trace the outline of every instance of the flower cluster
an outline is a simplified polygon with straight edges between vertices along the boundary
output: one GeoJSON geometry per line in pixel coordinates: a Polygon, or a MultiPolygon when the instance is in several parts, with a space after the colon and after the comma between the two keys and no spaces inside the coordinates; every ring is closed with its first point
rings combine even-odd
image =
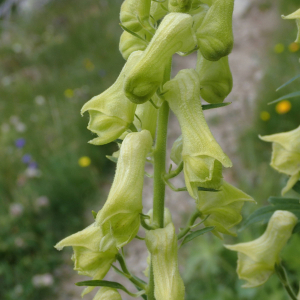
{"type": "MultiPolygon", "coordinates": [[[[125,0],[121,6],[120,19],[124,31],[120,39],[119,49],[126,62],[118,78],[112,86],[86,103],[81,110],[82,114],[88,111],[90,117],[88,129],[97,135],[90,143],[98,146],[116,141],[120,149],[109,158],[117,163],[114,180],[105,204],[95,217],[95,222],[87,228],[64,239],[56,245],[57,250],[67,246],[73,246],[75,268],[80,274],[92,277],[95,280],[102,280],[115,260],[120,258],[118,251],[136,237],[141,224],[146,230],[145,242],[150,255],[150,274],[155,284],[146,286],[124,268],[125,275],[144,293],[154,295],[157,300],[184,300],[185,287],[179,273],[177,251],[178,239],[169,211],[163,205],[165,184],[172,173],[165,173],[165,160],[160,158],[165,155],[166,128],[161,127],[164,110],[168,113],[170,107],[178,119],[182,135],[173,145],[171,158],[184,173],[186,188],[196,202],[197,216],[203,219],[204,225],[213,228],[213,233],[219,237],[223,234],[235,235],[230,229],[241,221],[241,209],[245,201],[254,201],[251,197],[222,180],[222,169],[231,167],[232,163],[213,136],[206,122],[202,109],[201,98],[212,105],[221,104],[232,90],[232,77],[227,57],[233,48],[232,17],[234,0],[168,0],[162,1],[140,0],[125,0]],[[143,215],[142,194],[147,156],[149,162],[154,162],[154,208],[147,215],[143,215]],[[173,54],[187,55],[198,50],[197,66],[193,69],[181,70],[171,81],[169,73],[173,54]],[[158,162],[158,150],[162,153],[158,162]],[[162,196],[156,197],[160,189],[162,196]]],[[[101,288],[93,299],[120,299],[118,292],[111,288],[101,288]]],[[[90,292],[94,287],[88,287],[82,294],[90,292]]]]}

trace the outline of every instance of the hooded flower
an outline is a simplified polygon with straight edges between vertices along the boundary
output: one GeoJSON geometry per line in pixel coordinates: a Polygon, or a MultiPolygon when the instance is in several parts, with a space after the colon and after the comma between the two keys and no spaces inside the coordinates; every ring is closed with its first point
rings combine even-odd
{"type": "Polygon", "coordinates": [[[152,146],[152,138],[149,131],[144,130],[137,133],[129,133],[125,138],[121,147],[117,165],[115,177],[109,194],[106,202],[101,210],[97,215],[96,220],[96,225],[100,227],[100,231],[103,238],[100,242],[100,251],[108,251],[109,249],[120,248],[131,241],[137,234],[140,224],[140,214],[142,211],[142,195],[144,176],[145,159],[152,146]]]}
{"type": "Polygon", "coordinates": [[[284,194],[292,188],[300,178],[300,126],[292,131],[281,133],[275,134],[267,136],[259,137],[264,141],[273,142],[273,149],[271,163],[270,165],[276,170],[287,175],[291,176],[287,184],[282,191],[282,194],[284,194]]]}
{"type": "Polygon", "coordinates": [[[234,2],[234,0],[211,0],[207,1],[202,1],[206,4],[211,5],[200,27],[196,30],[196,34],[199,48],[201,52],[205,59],[215,61],[220,59],[221,57],[226,56],[231,52],[233,45],[232,21],[232,17],[234,2]]]}
{"type": "Polygon", "coordinates": [[[196,199],[198,195],[197,188],[202,187],[218,189],[222,183],[222,165],[226,167],[232,167],[231,161],[223,151],[212,135],[206,122],[203,113],[200,100],[200,89],[199,76],[194,69],[180,71],[175,78],[164,85],[164,98],[168,101],[171,108],[177,117],[179,121],[182,133],[182,159],[184,163],[184,175],[187,188],[191,196],[196,199]]]}
{"type": "Polygon", "coordinates": [[[283,19],[294,19],[296,20],[297,28],[298,26],[298,31],[297,38],[296,38],[295,42],[300,43],[300,9],[298,9],[298,10],[291,14],[287,16],[282,16],[283,19]]]}
{"type": "Polygon", "coordinates": [[[169,223],[165,228],[147,231],[146,236],[146,244],[151,256],[151,260],[153,268],[155,291],[155,296],[156,300],[183,300],[185,288],[179,273],[178,265],[177,244],[177,237],[173,223],[169,223]]]}
{"type": "MultiPolygon", "coordinates": [[[[64,239],[58,243],[55,247],[56,249],[61,250],[67,246],[72,246],[74,253],[72,259],[74,262],[74,270],[78,271],[80,275],[88,276],[93,278],[93,280],[102,280],[110,269],[111,265],[116,259],[117,249],[113,248],[108,251],[104,252],[100,252],[99,246],[103,236],[100,231],[99,227],[95,226],[95,223],[88,227],[83,230],[76,233],[64,239]]],[[[88,293],[94,289],[94,287],[87,287],[83,292],[82,296],[88,293]]]]}
{"type": "Polygon", "coordinates": [[[125,0],[122,5],[121,7],[120,16],[120,20],[123,26],[134,32],[137,32],[144,28],[146,28],[149,30],[153,31],[153,28],[151,27],[149,18],[150,16],[150,12],[151,0],[125,0]]]}
{"type": "Polygon", "coordinates": [[[205,226],[214,226],[215,228],[213,232],[217,237],[223,238],[219,233],[232,235],[236,236],[235,232],[230,231],[231,228],[241,222],[242,218],[241,214],[241,210],[243,206],[245,201],[254,202],[254,199],[242,191],[224,181],[223,180],[223,184],[219,192],[214,192],[198,191],[198,198],[196,202],[197,208],[201,213],[201,217],[205,217],[209,215],[206,221],[204,222],[205,226]]]}
{"type": "MultiPolygon", "coordinates": [[[[142,40],[126,31],[124,31],[121,36],[119,45],[119,49],[124,59],[127,60],[129,57],[134,51],[145,50],[147,46],[147,42],[142,40]]],[[[144,32],[143,30],[139,32],[137,33],[142,37],[144,37],[144,32]]]]}
{"type": "Polygon", "coordinates": [[[197,69],[196,69],[199,74],[200,80],[200,86],[201,90],[200,92],[201,96],[206,102],[211,103],[222,103],[231,91],[233,86],[233,82],[232,75],[230,69],[228,60],[228,56],[223,57],[217,61],[211,61],[207,60],[202,56],[200,51],[198,51],[197,65],[197,69]]]}
{"type": "Polygon", "coordinates": [[[90,120],[87,128],[98,135],[98,137],[90,141],[91,144],[102,145],[111,142],[119,137],[124,132],[125,132],[133,121],[136,105],[127,99],[122,89],[125,76],[130,71],[140,58],[142,51],[135,51],[129,58],[116,81],[113,85],[101,94],[94,97],[83,106],[81,110],[81,114],[89,110],[90,120]]]}
{"type": "Polygon", "coordinates": [[[246,280],[247,282],[243,287],[247,288],[254,287],[264,284],[274,272],[274,266],[280,262],[280,253],[283,247],[285,246],[291,235],[294,227],[298,220],[296,216],[290,212],[278,210],[274,213],[269,222],[266,231],[262,236],[255,240],[250,242],[233,245],[227,245],[226,248],[238,252],[238,261],[237,272],[240,278],[246,280]]]}
{"type": "Polygon", "coordinates": [[[122,300],[122,299],[119,293],[116,289],[105,287],[101,287],[93,299],[94,300],[122,300]]]}
{"type": "Polygon", "coordinates": [[[169,13],[162,21],[159,27],[147,48],[143,53],[140,60],[130,72],[126,78],[124,85],[125,95],[133,102],[139,104],[143,103],[149,100],[160,86],[162,84],[165,70],[170,61],[172,55],[178,51],[186,52],[194,49],[196,43],[192,29],[193,19],[190,15],[181,13],[169,13]]]}

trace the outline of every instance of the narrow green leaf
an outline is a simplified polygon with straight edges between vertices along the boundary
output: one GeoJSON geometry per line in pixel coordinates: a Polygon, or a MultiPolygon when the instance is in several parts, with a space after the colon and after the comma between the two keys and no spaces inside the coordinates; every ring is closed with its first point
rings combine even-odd
{"type": "Polygon", "coordinates": [[[136,37],[147,43],[149,43],[147,41],[140,36],[134,32],[130,30],[121,24],[119,24],[123,30],[127,31],[127,32],[136,37]]]}
{"type": "Polygon", "coordinates": [[[108,287],[116,289],[127,290],[124,286],[116,282],[103,280],[88,280],[90,281],[85,281],[77,282],[76,285],[79,286],[101,286],[108,287]]]}
{"type": "Polygon", "coordinates": [[[195,231],[186,236],[183,241],[181,245],[181,246],[202,235],[213,230],[215,227],[211,226],[213,227],[206,227],[202,229],[195,231]]]}
{"type": "Polygon", "coordinates": [[[293,190],[300,194],[300,181],[299,181],[293,186],[293,190]]]}
{"type": "Polygon", "coordinates": [[[268,105],[270,105],[280,101],[283,100],[291,98],[298,97],[300,96],[300,91],[296,91],[298,92],[294,92],[283,96],[273,101],[268,103],[268,105]]]}
{"type": "Polygon", "coordinates": [[[293,213],[297,216],[298,219],[300,219],[300,207],[299,203],[295,204],[285,203],[283,204],[281,203],[274,205],[260,208],[251,214],[248,219],[246,219],[243,225],[239,230],[240,231],[244,230],[245,228],[254,223],[259,222],[267,223],[271,217],[273,213],[277,210],[284,210],[289,211],[293,213]]]}
{"type": "Polygon", "coordinates": [[[97,286],[106,287],[123,290],[125,292],[129,295],[133,297],[139,297],[144,294],[145,294],[145,292],[144,290],[140,291],[137,293],[132,293],[127,290],[124,286],[116,282],[109,281],[103,280],[89,280],[91,281],[87,281],[77,282],[76,285],[79,286],[97,286]]]}
{"type": "Polygon", "coordinates": [[[292,198],[276,197],[270,197],[268,200],[268,202],[274,205],[285,204],[293,204],[297,205],[297,203],[300,207],[300,200],[298,199],[292,198]]]}
{"type": "Polygon", "coordinates": [[[293,230],[293,234],[296,233],[300,233],[300,222],[298,222],[294,228],[293,230]]]}
{"type": "Polygon", "coordinates": [[[208,188],[198,187],[199,192],[200,191],[214,192],[218,192],[221,190],[211,189],[213,188],[208,188]]]}
{"type": "Polygon", "coordinates": [[[119,162],[118,161],[118,158],[116,157],[111,156],[107,155],[106,158],[115,163],[119,162]]]}
{"type": "Polygon", "coordinates": [[[297,75],[288,81],[278,88],[277,89],[276,91],[278,91],[283,88],[285,87],[297,79],[300,78],[300,74],[297,75]]]}
{"type": "Polygon", "coordinates": [[[226,103],[210,104],[202,105],[202,110],[207,110],[216,108],[228,106],[229,105],[233,103],[231,102],[224,102],[226,103]]]}

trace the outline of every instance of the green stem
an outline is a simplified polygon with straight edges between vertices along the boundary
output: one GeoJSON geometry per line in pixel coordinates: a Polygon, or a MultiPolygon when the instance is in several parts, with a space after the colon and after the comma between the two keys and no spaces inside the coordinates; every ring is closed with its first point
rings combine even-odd
{"type": "MultiPolygon", "coordinates": [[[[153,207],[153,223],[162,229],[164,226],[164,211],[165,189],[165,183],[163,177],[165,173],[166,157],[166,152],[167,134],[169,114],[169,106],[167,101],[164,101],[160,107],[158,113],[157,133],[156,144],[153,152],[154,168],[154,176],[153,207]]],[[[169,64],[166,69],[164,76],[163,84],[170,80],[171,72],[171,67],[172,61],[170,60],[169,64]]]]}
{"type": "Polygon", "coordinates": [[[195,210],[195,211],[191,216],[186,227],[178,234],[178,240],[180,240],[182,238],[190,231],[191,227],[195,222],[198,217],[200,217],[200,212],[197,210],[195,210]]]}
{"type": "Polygon", "coordinates": [[[141,280],[131,274],[127,267],[126,263],[123,256],[121,254],[117,254],[117,256],[116,257],[120,265],[123,272],[127,275],[126,277],[136,286],[143,290],[146,290],[147,288],[146,284],[141,280]]]}
{"type": "MultiPolygon", "coordinates": [[[[154,178],[153,203],[153,224],[160,228],[164,228],[164,213],[165,191],[165,183],[163,177],[165,173],[166,157],[167,131],[168,127],[169,111],[169,106],[167,101],[164,101],[160,107],[158,111],[157,131],[156,144],[154,148],[153,155],[154,174],[154,178]]],[[[149,279],[148,289],[147,292],[148,300],[155,300],[154,291],[154,280],[152,264],[150,262],[149,279]]],[[[165,71],[164,77],[163,84],[170,80],[171,74],[171,69],[172,61],[171,59],[165,71]]]]}
{"type": "Polygon", "coordinates": [[[279,264],[275,266],[276,273],[283,286],[288,294],[292,300],[298,300],[298,299],[291,286],[290,285],[285,268],[283,266],[280,262],[279,264]]]}

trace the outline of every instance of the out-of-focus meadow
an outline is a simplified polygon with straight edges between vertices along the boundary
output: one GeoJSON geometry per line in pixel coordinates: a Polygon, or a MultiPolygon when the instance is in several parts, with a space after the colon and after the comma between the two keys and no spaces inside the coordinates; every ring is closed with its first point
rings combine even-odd
{"type": "MultiPolygon", "coordinates": [[[[26,300],[57,299],[57,293],[63,294],[62,287],[64,282],[70,279],[62,277],[60,267],[65,259],[69,260],[69,251],[66,256],[52,248],[60,239],[83,228],[92,221],[91,207],[98,209],[107,192],[104,188],[111,182],[114,164],[105,158],[116,148],[114,144],[98,147],[86,143],[92,136],[86,128],[88,119],[80,116],[80,109],[85,102],[111,85],[122,67],[123,60],[118,50],[120,31],[118,17],[121,0],[47,1],[22,1],[20,6],[14,5],[10,14],[1,15],[0,42],[0,289],[0,299],[7,300],[17,299],[26,300]]],[[[239,186],[255,198],[259,206],[265,205],[268,197],[278,195],[286,179],[270,168],[269,163],[271,152],[270,145],[259,140],[258,134],[267,134],[295,129],[299,124],[300,102],[297,98],[271,106],[266,104],[282,95],[296,90],[299,80],[277,93],[276,88],[300,72],[299,61],[300,47],[292,42],[297,34],[294,22],[280,20],[280,14],[287,14],[295,10],[299,4],[297,0],[283,0],[273,1],[263,0],[260,5],[260,10],[278,9],[278,21],[264,55],[264,75],[257,86],[258,90],[253,124],[239,137],[238,154],[242,160],[243,180],[235,179],[239,186]]],[[[243,290],[236,274],[236,254],[225,249],[215,237],[208,235],[192,243],[182,251],[185,279],[188,300],[205,299],[219,300],[240,299],[264,299],[283,300],[287,298],[277,279],[273,278],[262,288],[243,290]]],[[[295,284],[300,280],[299,236],[294,235],[284,252],[284,260],[295,284]]],[[[226,242],[246,241],[257,237],[264,229],[260,226],[255,226],[242,232],[238,239],[227,239],[226,242]]],[[[256,208],[248,206],[244,211],[245,216],[256,208]]],[[[1,8],[7,1],[0,1],[1,8]]]]}

